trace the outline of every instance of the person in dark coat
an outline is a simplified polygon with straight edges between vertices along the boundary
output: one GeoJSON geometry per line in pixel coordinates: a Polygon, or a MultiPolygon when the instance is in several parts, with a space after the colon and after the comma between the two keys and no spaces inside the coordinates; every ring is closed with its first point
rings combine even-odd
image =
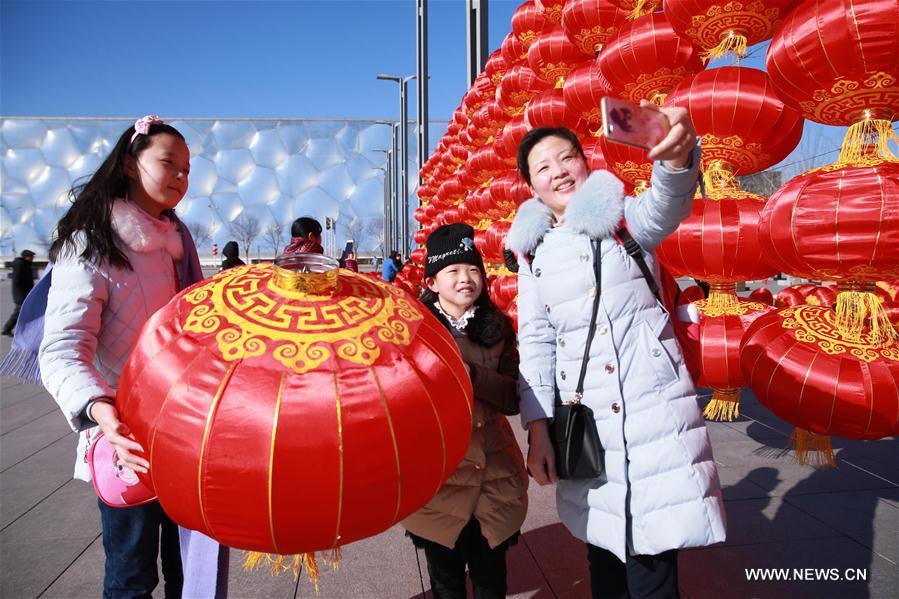
{"type": "Polygon", "coordinates": [[[32,251],[26,249],[21,252],[20,257],[15,258],[12,265],[12,291],[15,307],[11,316],[5,324],[2,330],[2,334],[6,336],[13,336],[13,329],[17,322],[22,304],[34,285],[34,279],[32,267],[33,259],[35,255],[32,251]]]}
{"type": "Polygon", "coordinates": [[[222,261],[221,270],[225,270],[234,267],[246,264],[239,258],[239,246],[237,242],[232,240],[226,243],[222,251],[224,257],[222,261]]]}

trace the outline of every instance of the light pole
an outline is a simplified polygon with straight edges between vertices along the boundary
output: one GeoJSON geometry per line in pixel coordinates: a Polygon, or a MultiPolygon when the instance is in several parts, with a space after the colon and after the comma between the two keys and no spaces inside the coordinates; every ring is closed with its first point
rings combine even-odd
{"type": "Polygon", "coordinates": [[[407,91],[408,83],[417,77],[413,76],[402,77],[384,74],[379,74],[376,79],[394,81],[398,83],[400,88],[400,164],[399,172],[400,184],[397,191],[403,209],[397,211],[397,216],[402,219],[399,229],[402,235],[402,241],[401,245],[404,258],[408,256],[409,250],[408,227],[408,218],[409,214],[408,205],[408,177],[407,173],[408,159],[408,127],[407,104],[408,96],[407,91]]]}
{"type": "Polygon", "coordinates": [[[393,219],[393,175],[393,154],[392,150],[374,148],[374,152],[379,152],[385,154],[386,167],[382,169],[385,173],[383,206],[384,212],[384,232],[382,248],[386,258],[393,249],[393,239],[392,234],[394,230],[392,225],[393,219]]]}

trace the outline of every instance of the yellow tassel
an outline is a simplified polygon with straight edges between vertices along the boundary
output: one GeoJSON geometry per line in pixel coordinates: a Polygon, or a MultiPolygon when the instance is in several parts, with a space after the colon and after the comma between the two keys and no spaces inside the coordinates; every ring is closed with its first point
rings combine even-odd
{"type": "MultiPolygon", "coordinates": [[[[301,569],[305,571],[306,578],[314,584],[316,595],[319,591],[319,584],[320,572],[315,553],[311,552],[288,556],[258,552],[246,552],[244,571],[254,570],[257,566],[265,565],[269,567],[271,575],[277,576],[288,570],[292,570],[294,577],[298,579],[301,569]]],[[[341,551],[338,546],[331,550],[329,557],[322,557],[324,563],[334,571],[338,571],[341,558],[341,551]]]]}
{"type": "Polygon", "coordinates": [[[658,106],[662,106],[668,94],[666,93],[655,93],[650,99],[650,101],[658,106]]]}
{"type": "Polygon", "coordinates": [[[565,77],[563,76],[559,76],[556,81],[554,85],[555,89],[562,89],[564,85],[565,81],[565,77]]]}
{"type": "Polygon", "coordinates": [[[836,463],[830,436],[820,435],[798,427],[795,427],[790,437],[789,444],[793,449],[796,461],[802,465],[811,465],[817,468],[836,468],[836,463]]]}
{"type": "Polygon", "coordinates": [[[721,160],[713,160],[707,166],[703,173],[704,182],[709,199],[719,199],[726,192],[740,188],[738,184],[731,165],[721,160]]]}
{"type": "Polygon", "coordinates": [[[730,422],[735,420],[739,415],[739,403],[740,393],[739,389],[726,389],[722,390],[715,390],[711,400],[705,408],[703,414],[706,419],[712,421],[725,421],[730,422]]]}
{"type": "Polygon", "coordinates": [[[892,151],[889,144],[890,140],[899,144],[899,137],[893,129],[889,120],[874,118],[870,111],[866,109],[864,119],[850,126],[844,138],[836,165],[864,165],[887,161],[897,162],[899,158],[892,151]]]}
{"type": "Polygon", "coordinates": [[[737,309],[740,307],[738,296],[734,293],[733,286],[723,286],[713,285],[706,301],[705,308],[709,311],[724,313],[728,313],[737,309]]]}
{"type": "Polygon", "coordinates": [[[862,290],[842,290],[837,294],[835,326],[847,340],[855,342],[867,341],[876,345],[895,343],[899,338],[889,319],[887,314],[882,305],[882,300],[873,293],[862,290]],[[869,328],[869,333],[864,340],[862,336],[866,323],[869,328]]]}
{"type": "Polygon", "coordinates": [[[642,180],[638,180],[635,185],[633,195],[636,196],[640,194],[649,189],[650,186],[649,181],[642,180]]]}
{"type": "Polygon", "coordinates": [[[703,62],[707,62],[711,59],[717,59],[722,57],[732,51],[738,58],[742,58],[746,53],[748,45],[747,38],[744,34],[738,33],[733,30],[729,30],[727,36],[722,39],[717,46],[702,52],[700,56],[703,62]]]}
{"type": "Polygon", "coordinates": [[[628,20],[634,20],[652,11],[652,6],[647,6],[650,2],[650,0],[637,0],[635,5],[631,12],[628,16],[628,20]]]}

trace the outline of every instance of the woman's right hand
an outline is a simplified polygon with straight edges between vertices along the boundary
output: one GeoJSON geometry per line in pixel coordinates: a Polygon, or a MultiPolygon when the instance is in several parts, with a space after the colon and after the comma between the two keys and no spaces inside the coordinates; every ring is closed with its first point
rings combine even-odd
{"type": "Polygon", "coordinates": [[[135,441],[129,437],[130,431],[126,425],[119,420],[115,406],[111,403],[106,401],[98,401],[92,404],[89,417],[96,422],[116,452],[119,460],[122,465],[138,473],[147,473],[149,468],[149,461],[131,452],[144,452],[143,448],[135,441]]]}
{"type": "Polygon", "coordinates": [[[530,422],[529,426],[530,440],[527,458],[527,467],[538,484],[544,486],[558,481],[555,465],[555,458],[554,451],[550,437],[547,418],[530,422]]]}

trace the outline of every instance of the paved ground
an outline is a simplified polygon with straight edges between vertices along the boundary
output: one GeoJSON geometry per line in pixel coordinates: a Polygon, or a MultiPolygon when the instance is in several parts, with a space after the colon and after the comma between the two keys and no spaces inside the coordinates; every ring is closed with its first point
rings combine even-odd
{"type": "MultiPolygon", "coordinates": [[[[867,598],[896,597],[899,586],[899,449],[896,438],[872,442],[837,442],[838,470],[816,470],[796,464],[783,451],[790,428],[745,393],[740,421],[709,426],[726,500],[729,530],[727,542],[716,547],[682,552],[680,560],[681,592],[686,598],[867,598]],[[747,581],[746,568],[800,568],[807,577],[851,574],[862,581],[747,581]],[[836,571],[820,573],[805,568],[836,571]]],[[[81,598],[101,596],[103,557],[95,495],[89,485],[71,479],[75,439],[53,401],[42,389],[0,379],[0,597],[11,599],[38,597],[81,598]]],[[[557,521],[552,489],[531,487],[530,509],[520,543],[509,551],[510,596],[524,598],[589,597],[585,551],[557,521]]],[[[423,561],[397,526],[376,537],[345,547],[339,572],[323,572],[319,598],[413,598],[428,587],[423,561]]],[[[290,574],[273,577],[266,572],[242,572],[240,555],[232,554],[231,598],[316,597],[313,587],[302,578],[297,586],[290,574]]],[[[0,316],[5,320],[11,310],[9,282],[0,283],[0,316]]],[[[9,338],[0,340],[0,356],[9,352],[9,338]]]]}

